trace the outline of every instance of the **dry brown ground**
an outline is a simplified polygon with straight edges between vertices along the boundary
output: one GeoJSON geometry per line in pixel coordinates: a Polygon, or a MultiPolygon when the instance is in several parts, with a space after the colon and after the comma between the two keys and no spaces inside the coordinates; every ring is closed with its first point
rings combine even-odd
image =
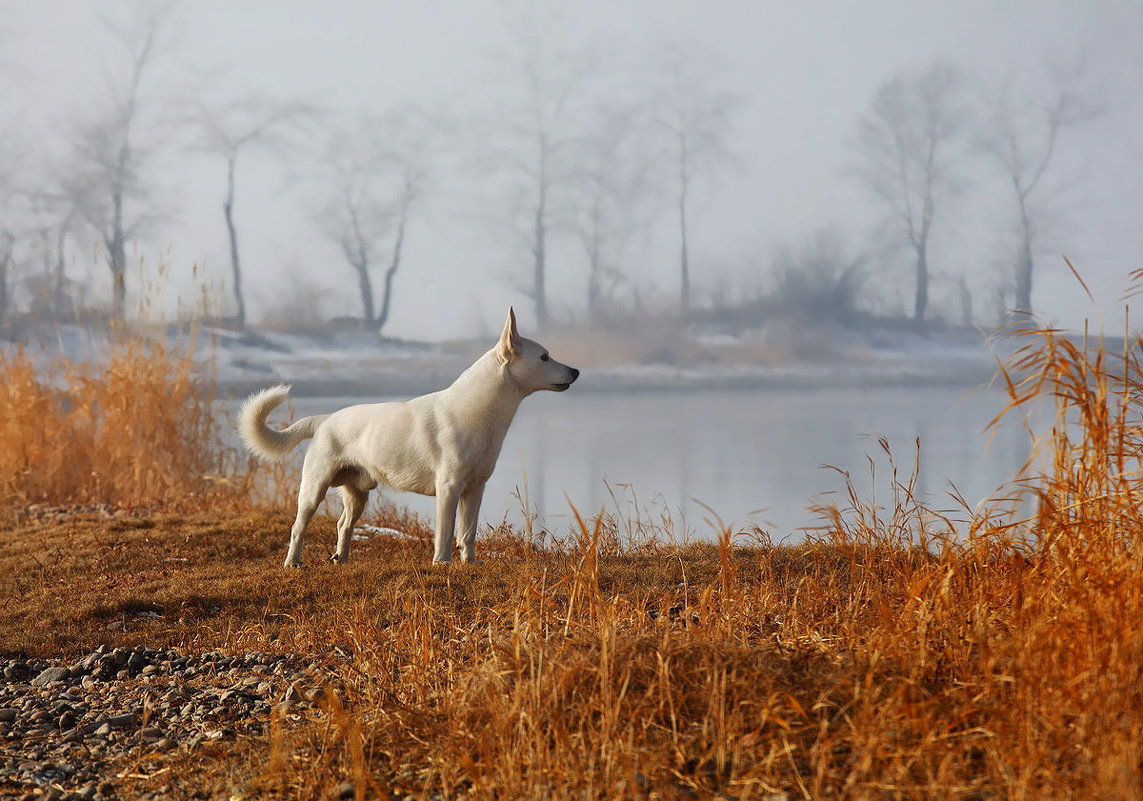
{"type": "MultiPolygon", "coordinates": [[[[414,536],[358,542],[348,566],[324,564],[334,539],[333,520],[319,517],[307,542],[305,570],[280,568],[289,518],[257,510],[238,514],[107,516],[83,513],[12,520],[0,536],[0,652],[66,657],[106,644],[290,653],[321,667],[330,684],[326,707],[293,723],[270,722],[268,734],[156,757],[123,790],[144,794],[163,783],[174,796],[205,788],[212,797],[326,798],[350,781],[363,798],[709,798],[983,799],[1024,797],[1129,798],[1140,778],[1134,750],[1114,732],[1137,730],[1137,706],[1127,718],[1077,706],[1097,688],[1076,688],[1075,653],[1046,658],[1049,637],[1068,636],[1074,629],[1019,632],[1020,620],[1040,620],[1053,571],[1012,553],[977,550],[935,556],[878,543],[781,548],[702,545],[621,549],[608,541],[605,525],[583,527],[580,539],[555,552],[538,552],[506,531],[484,540],[480,566],[431,567],[428,533],[415,519],[380,518],[414,536]],[[1109,782],[1095,796],[1084,790],[1101,775],[1109,782]],[[165,766],[177,769],[151,782],[140,778],[165,766]],[[1091,742],[1112,750],[1093,755],[1091,742]]],[[[1118,676],[1098,688],[1122,702],[1130,687],[1118,676]]],[[[1081,650],[1104,638],[1078,632],[1081,650]]]]}
{"type": "MultiPolygon", "coordinates": [[[[796,775],[812,771],[802,738],[818,734],[816,704],[851,680],[855,659],[836,635],[805,629],[805,616],[827,623],[853,595],[854,557],[830,548],[647,547],[623,553],[601,541],[602,525],[562,551],[540,553],[505,532],[482,542],[483,565],[431,567],[429,534],[417,520],[383,517],[374,522],[400,527],[414,536],[357,542],[351,563],[338,567],[323,562],[334,541],[332,519],[317,518],[306,548],[307,569],[289,572],[280,567],[289,519],[281,513],[122,516],[80,511],[61,515],[19,514],[0,532],[0,651],[46,657],[78,655],[100,646],[172,646],[189,651],[273,651],[302,656],[331,676],[330,707],[294,726],[273,726],[266,737],[205,745],[150,762],[151,773],[173,763],[180,777],[170,792],[207,788],[215,798],[233,795],[320,798],[349,779],[368,797],[706,797],[716,792],[755,798],[799,789],[796,775]]],[[[172,779],[169,771],[161,780],[126,782],[141,794],[172,779]]],[[[930,560],[905,554],[903,563],[919,567],[930,560]]]]}
{"type": "MultiPolygon", "coordinates": [[[[208,789],[212,797],[230,797],[236,787],[250,793],[317,798],[355,776],[367,796],[476,794],[472,779],[448,777],[414,760],[354,760],[342,751],[378,713],[376,680],[393,685],[429,731],[387,732],[383,739],[422,738],[432,732],[442,696],[484,677],[478,656],[499,653],[508,639],[533,630],[538,610],[546,642],[566,645],[567,670],[587,676],[593,669],[594,634],[583,642],[583,627],[607,629],[615,647],[643,649],[662,633],[701,630],[713,588],[733,575],[735,582],[759,583],[764,569],[782,571],[782,584],[803,582],[802,571],[811,564],[804,549],[736,549],[725,563],[716,545],[645,549],[586,561],[577,549],[541,553],[506,531],[481,541],[482,565],[432,567],[430,533],[421,521],[393,512],[376,516],[370,522],[407,531],[408,538],[378,537],[355,543],[351,563],[337,567],[325,561],[334,541],[333,519],[319,516],[312,525],[305,552],[306,570],[284,570],[280,565],[291,518],[259,509],[248,513],[162,514],[97,507],[64,509],[40,506],[8,513],[0,530],[0,654],[69,660],[99,647],[174,647],[189,652],[277,652],[300,656],[334,678],[336,705],[292,731],[277,728],[265,737],[201,745],[197,750],[151,759],[149,770],[164,778],[148,783],[138,771],[124,785],[143,794],[164,783],[172,792],[208,789]],[[381,650],[390,662],[382,676],[369,675],[381,650]],[[177,766],[180,779],[172,785],[164,763],[177,766]],[[585,567],[595,572],[590,591],[583,581],[585,567]]],[[[506,690],[504,698],[480,698],[462,716],[494,714],[488,704],[513,705],[506,690]]],[[[455,732],[439,731],[440,742],[420,742],[427,749],[451,751],[455,732]]],[[[772,616],[758,621],[754,635],[765,639],[778,628],[772,616]]],[[[567,709],[583,699],[535,699],[567,709]]],[[[688,786],[667,772],[671,793],[688,786]]]]}
{"type": "Polygon", "coordinates": [[[121,513],[113,518],[100,509],[49,514],[14,514],[0,536],[0,652],[47,656],[90,650],[102,644],[209,647],[237,633],[260,627],[265,645],[272,645],[283,627],[302,614],[313,623],[327,624],[352,601],[368,596],[382,576],[388,577],[395,561],[406,562],[420,547],[418,542],[356,543],[355,560],[342,571],[323,563],[320,557],[333,534],[331,520],[317,517],[305,552],[311,569],[285,572],[280,565],[290,520],[284,514],[262,511],[189,515],[121,513]],[[140,616],[142,612],[158,612],[158,618],[140,616]]]}
{"type": "MultiPolygon", "coordinates": [[[[116,511],[100,508],[48,511],[34,509],[10,514],[0,530],[0,653],[47,657],[90,651],[100,645],[212,648],[241,636],[244,643],[275,652],[289,647],[302,627],[306,644],[332,645],[356,606],[374,607],[380,600],[414,594],[446,599],[456,614],[505,603],[536,570],[561,577],[576,568],[576,555],[559,552],[542,553],[507,534],[480,541],[482,564],[444,568],[431,566],[431,532],[420,520],[393,512],[373,516],[369,522],[406,531],[407,538],[378,536],[354,543],[350,564],[336,567],[326,560],[335,540],[334,520],[319,515],[309,529],[305,550],[306,570],[284,570],[281,565],[292,517],[265,510],[190,515],[116,511]]],[[[699,544],[683,549],[648,548],[645,553],[600,560],[601,591],[646,599],[649,609],[666,602],[665,613],[709,584],[720,568],[715,546],[699,544]]],[[[738,549],[736,570],[758,576],[757,552],[738,549]]],[[[380,625],[396,610],[375,609],[380,625]]]]}

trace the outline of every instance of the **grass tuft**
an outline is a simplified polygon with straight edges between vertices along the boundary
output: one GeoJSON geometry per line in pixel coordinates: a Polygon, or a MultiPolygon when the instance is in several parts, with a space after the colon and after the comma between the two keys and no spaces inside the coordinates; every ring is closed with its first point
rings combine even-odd
{"type": "Polygon", "coordinates": [[[162,339],[114,338],[105,364],[59,358],[45,363],[21,348],[0,355],[0,500],[8,504],[102,503],[129,509],[138,507],[195,508],[244,497],[250,489],[239,477],[240,453],[225,444],[221,422],[214,411],[213,383],[202,372],[194,357],[195,337],[190,337],[184,351],[173,351],[162,339]]]}

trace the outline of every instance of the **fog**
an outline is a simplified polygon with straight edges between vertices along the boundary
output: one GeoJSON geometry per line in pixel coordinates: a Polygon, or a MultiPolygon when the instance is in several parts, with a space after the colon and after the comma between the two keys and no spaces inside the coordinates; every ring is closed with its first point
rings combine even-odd
{"type": "MultiPolygon", "coordinates": [[[[132,141],[146,153],[137,177],[147,190],[137,229],[128,232],[128,309],[143,285],[158,285],[168,307],[192,307],[203,280],[216,292],[222,314],[234,314],[229,242],[222,207],[226,191],[226,161],[196,140],[193,110],[206,107],[228,114],[289,103],[304,111],[270,146],[241,150],[236,165],[235,218],[250,322],[307,314],[350,317],[362,315],[357,278],[328,226],[331,166],[369,127],[362,119],[427,118],[428,128],[382,127],[387,142],[403,156],[418,146],[418,180],[385,335],[436,340],[494,333],[509,302],[519,307],[525,328],[536,322],[526,200],[530,153],[527,73],[516,56],[529,52],[544,66],[549,96],[566,90],[568,101],[553,114],[553,136],[582,142],[601,108],[626,108],[647,122],[625,138],[616,163],[646,160],[645,182],[609,217],[613,242],[605,291],[612,306],[671,307],[680,291],[676,197],[669,137],[652,101],[666,74],[681,64],[718,118],[709,166],[696,162],[688,200],[690,279],[694,307],[773,289],[775,256],[829,230],[850,252],[865,254],[862,305],[879,314],[908,315],[914,292],[909,256],[895,246],[885,207],[860,180],[859,122],[885,82],[944,63],[964,72],[966,104],[977,107],[1004,87],[1030,121],[1064,82],[1090,113],[1061,131],[1036,199],[1034,310],[1044,320],[1074,327],[1097,311],[1116,321],[1119,298],[1143,248],[1143,108],[1138,87],[1143,76],[1143,6],[1133,2],[722,2],[702,4],[680,0],[516,4],[478,0],[361,3],[199,0],[175,5],[161,27],[138,96],[140,120],[132,141]],[[1094,309],[1064,263],[1066,253],[1097,297],[1094,309]]],[[[130,77],[124,44],[137,3],[42,0],[0,4],[0,179],[2,226],[11,238],[11,302],[29,306],[62,186],[81,165],[82,131],[121,98],[130,77]]],[[[933,224],[931,314],[961,320],[958,286],[972,292],[973,324],[988,324],[1012,281],[1013,222],[1010,185],[979,155],[968,154],[933,224]]],[[[547,303],[554,322],[584,318],[589,268],[581,212],[566,180],[553,182],[547,250],[547,303]]],[[[63,237],[67,276],[88,304],[111,303],[108,255],[93,227],[75,219],[63,237]]],[[[391,247],[392,231],[379,231],[377,241],[391,247]]],[[[374,268],[378,294],[385,259],[374,268]]]]}

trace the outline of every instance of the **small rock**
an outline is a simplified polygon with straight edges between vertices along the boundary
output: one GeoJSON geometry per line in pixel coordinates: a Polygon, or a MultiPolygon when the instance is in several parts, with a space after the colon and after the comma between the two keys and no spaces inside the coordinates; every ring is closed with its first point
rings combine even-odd
{"type": "Polygon", "coordinates": [[[70,677],[70,669],[66,667],[49,667],[40,672],[32,681],[31,684],[38,687],[45,686],[52,682],[65,680],[70,677]]]}
{"type": "Polygon", "coordinates": [[[11,708],[0,708],[0,723],[10,723],[15,721],[18,714],[18,710],[11,708]]]}
{"type": "Polygon", "coordinates": [[[14,681],[21,681],[31,676],[34,671],[25,663],[21,662],[16,662],[4,668],[3,672],[4,678],[14,681]]]}
{"type": "Polygon", "coordinates": [[[336,787],[333,792],[333,797],[341,801],[349,801],[355,798],[356,794],[355,785],[351,782],[344,782],[336,787]]]}
{"type": "Polygon", "coordinates": [[[134,721],[135,715],[129,713],[111,716],[104,722],[108,725],[114,728],[128,728],[134,721]]]}

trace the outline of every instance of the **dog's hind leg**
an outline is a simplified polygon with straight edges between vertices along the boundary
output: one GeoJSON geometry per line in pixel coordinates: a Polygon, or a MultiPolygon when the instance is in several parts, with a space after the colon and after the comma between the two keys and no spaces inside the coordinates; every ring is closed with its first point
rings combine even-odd
{"type": "Polygon", "coordinates": [[[348,561],[352,538],[352,533],[354,526],[361,516],[367,504],[369,492],[350,485],[344,485],[340,488],[343,505],[343,510],[339,519],[337,529],[338,533],[337,550],[330,560],[336,563],[343,563],[348,561]]]}
{"type": "Polygon", "coordinates": [[[475,554],[475,537],[479,519],[479,515],[484,489],[484,484],[468,489],[460,498],[458,506],[457,539],[460,550],[461,561],[468,563],[473,563],[477,562],[475,554]]]}

